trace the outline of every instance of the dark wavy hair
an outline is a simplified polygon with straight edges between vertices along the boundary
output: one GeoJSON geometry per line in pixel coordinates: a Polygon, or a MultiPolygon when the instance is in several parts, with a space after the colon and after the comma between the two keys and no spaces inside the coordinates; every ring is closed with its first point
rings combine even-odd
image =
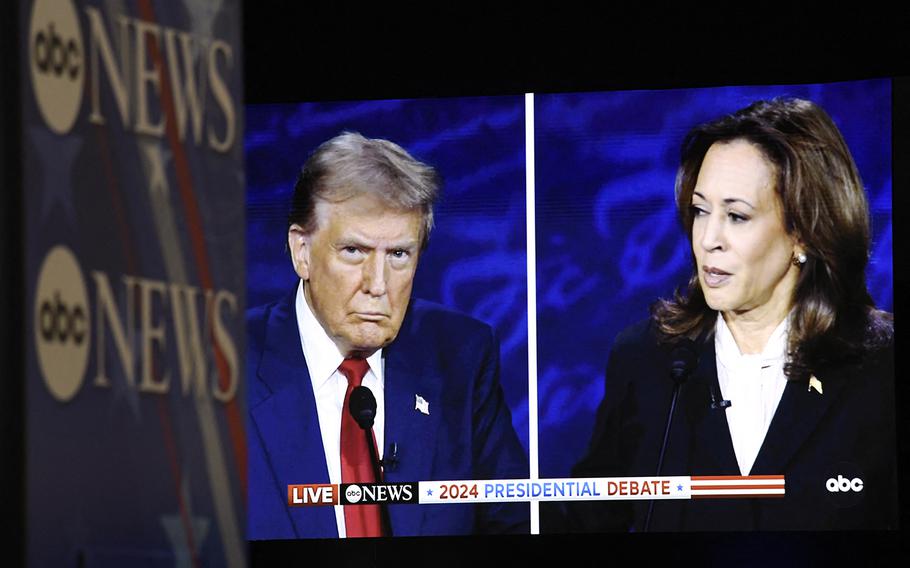
{"type": "MultiPolygon", "coordinates": [[[[786,231],[803,245],[808,259],[801,267],[794,294],[788,344],[789,359],[784,371],[790,380],[803,380],[823,366],[859,360],[867,353],[891,342],[893,323],[892,315],[877,310],[864,282],[870,247],[869,206],[858,171],[841,133],[827,113],[811,101],[787,98],[756,102],[732,114],[696,127],[685,136],[676,183],[676,201],[680,221],[691,241],[693,218],[691,199],[703,160],[710,146],[744,139],[757,147],[774,167],[776,193],[782,206],[786,231]]],[[[652,319],[662,340],[670,342],[680,337],[707,337],[713,330],[717,314],[707,304],[699,282],[693,253],[693,275],[684,291],[678,288],[673,298],[659,300],[651,308],[652,319]]]]}

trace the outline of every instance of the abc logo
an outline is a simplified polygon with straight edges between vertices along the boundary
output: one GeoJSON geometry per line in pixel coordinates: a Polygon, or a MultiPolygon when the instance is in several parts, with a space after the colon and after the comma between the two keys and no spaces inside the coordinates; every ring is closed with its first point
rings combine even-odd
{"type": "Polygon", "coordinates": [[[60,292],[55,290],[53,302],[47,299],[40,304],[39,329],[42,338],[46,341],[58,341],[65,344],[71,338],[76,345],[80,344],[85,340],[87,319],[83,306],[77,305],[71,311],[68,305],[61,301],[60,292]]]}
{"type": "Polygon", "coordinates": [[[361,488],[357,485],[350,485],[346,490],[345,494],[346,498],[349,503],[358,503],[361,499],[363,494],[361,488]]]}
{"type": "Polygon", "coordinates": [[[65,134],[72,128],[81,106],[85,65],[83,44],[76,11],[71,0],[35,0],[32,11],[29,33],[29,55],[32,83],[39,111],[50,129],[59,134],[65,134]]]}
{"type": "Polygon", "coordinates": [[[39,366],[46,385],[53,397],[62,402],[71,400],[82,385],[88,360],[90,337],[90,321],[85,281],[75,256],[69,248],[59,245],[50,250],[40,268],[35,293],[34,316],[34,335],[39,366]]]}
{"type": "Polygon", "coordinates": [[[832,493],[845,492],[859,492],[863,490],[863,483],[862,479],[858,477],[851,479],[846,478],[839,474],[836,479],[832,477],[826,480],[826,486],[827,490],[832,493]]]}

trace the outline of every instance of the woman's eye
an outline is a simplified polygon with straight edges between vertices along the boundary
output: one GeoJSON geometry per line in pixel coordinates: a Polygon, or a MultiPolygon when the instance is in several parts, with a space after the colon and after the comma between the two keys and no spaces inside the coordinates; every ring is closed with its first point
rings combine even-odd
{"type": "Polygon", "coordinates": [[[692,212],[693,217],[699,217],[705,215],[707,215],[707,211],[706,211],[699,206],[692,205],[690,208],[692,212]]]}
{"type": "Polygon", "coordinates": [[[741,223],[745,222],[749,220],[749,218],[734,212],[729,212],[728,216],[733,223],[741,223]]]}

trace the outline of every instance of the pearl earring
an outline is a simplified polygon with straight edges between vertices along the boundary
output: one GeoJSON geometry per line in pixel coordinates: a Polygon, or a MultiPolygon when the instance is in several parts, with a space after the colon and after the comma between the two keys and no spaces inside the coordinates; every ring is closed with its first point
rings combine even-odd
{"type": "Polygon", "coordinates": [[[803,252],[801,252],[796,254],[792,260],[792,263],[796,266],[801,266],[807,262],[807,255],[803,252]]]}

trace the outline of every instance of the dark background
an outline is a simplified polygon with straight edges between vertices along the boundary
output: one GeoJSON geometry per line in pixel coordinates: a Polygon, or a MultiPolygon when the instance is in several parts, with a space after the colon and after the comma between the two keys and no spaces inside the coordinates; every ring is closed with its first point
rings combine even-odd
{"type": "Polygon", "coordinates": [[[23,249],[21,241],[23,192],[19,190],[21,182],[21,165],[18,82],[17,77],[18,60],[16,56],[19,38],[17,34],[18,8],[15,2],[5,2],[0,8],[0,119],[0,382],[0,484],[4,489],[0,494],[0,506],[5,512],[0,521],[0,554],[14,565],[22,564],[24,556],[25,515],[24,468],[25,459],[24,440],[24,387],[25,383],[24,356],[24,325],[21,308],[25,298],[23,249]]]}

